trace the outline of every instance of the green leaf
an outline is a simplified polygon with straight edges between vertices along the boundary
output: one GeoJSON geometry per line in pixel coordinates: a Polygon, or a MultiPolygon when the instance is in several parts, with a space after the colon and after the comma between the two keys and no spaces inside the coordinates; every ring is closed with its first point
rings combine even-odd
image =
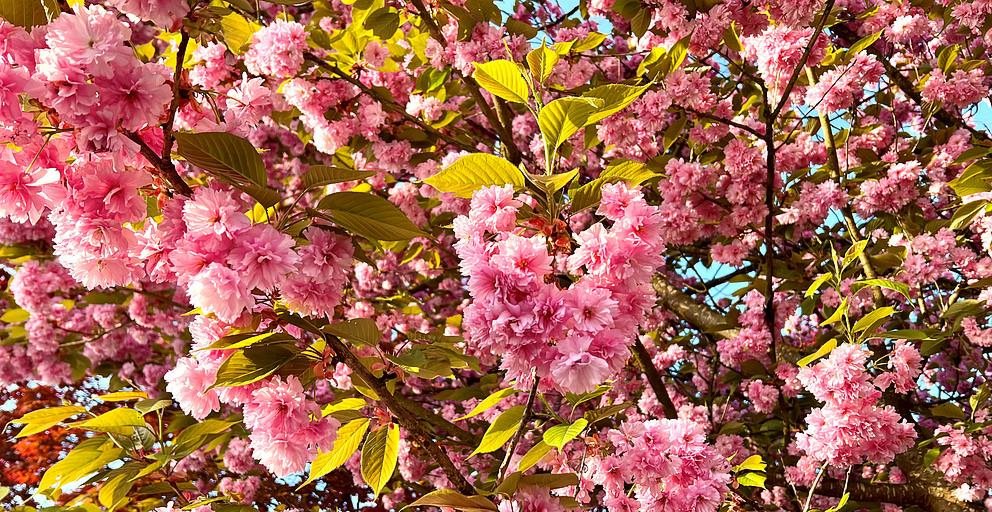
{"type": "Polygon", "coordinates": [[[960,52],[960,45],[956,44],[943,47],[939,52],[937,60],[939,69],[946,74],[950,73],[954,63],[957,59],[960,52]]]}
{"type": "Polygon", "coordinates": [[[392,476],[397,463],[399,447],[399,427],[391,423],[389,425],[381,427],[371,433],[362,448],[361,461],[361,473],[364,480],[372,489],[377,497],[392,476]]]}
{"type": "Polygon", "coordinates": [[[190,163],[234,184],[252,183],[264,188],[267,184],[266,170],[260,155],[253,145],[245,139],[226,132],[202,132],[200,133],[176,133],[175,137],[178,142],[177,152],[190,163]]]}
{"type": "Polygon", "coordinates": [[[368,15],[363,24],[364,28],[372,31],[375,35],[381,39],[389,39],[394,35],[398,28],[400,23],[400,18],[398,12],[388,7],[381,7],[368,15]]]}
{"type": "Polygon", "coordinates": [[[84,440],[67,454],[64,458],[51,466],[43,475],[38,485],[39,492],[45,493],[78,481],[87,475],[101,468],[110,462],[119,459],[123,453],[108,437],[99,436],[84,440]]]}
{"type": "Polygon", "coordinates": [[[527,56],[528,65],[532,75],[539,82],[544,82],[551,74],[554,67],[560,58],[557,52],[542,44],[541,46],[529,52],[527,56]]]}
{"type": "Polygon", "coordinates": [[[318,208],[328,211],[333,221],[343,228],[355,234],[374,241],[403,241],[426,235],[396,206],[385,199],[369,193],[347,191],[331,194],[320,201],[318,208]]]}
{"type": "Polygon", "coordinates": [[[584,430],[588,424],[588,420],[584,418],[580,418],[568,425],[557,425],[548,429],[543,435],[543,441],[547,444],[560,450],[569,442],[576,438],[584,430]]]}
{"type": "Polygon", "coordinates": [[[471,198],[474,192],[486,186],[511,184],[517,190],[525,185],[524,175],[518,168],[508,161],[498,156],[482,153],[473,153],[461,157],[440,172],[424,180],[428,184],[442,192],[447,192],[463,198],[471,198]]]}
{"type": "Polygon", "coordinates": [[[310,473],[307,479],[300,487],[304,486],[313,481],[344,465],[358,449],[368,429],[371,421],[367,418],[360,418],[349,422],[340,427],[332,447],[329,452],[319,452],[311,464],[310,473]]]}
{"type": "Polygon", "coordinates": [[[30,412],[15,420],[11,423],[23,424],[25,425],[16,437],[24,437],[39,433],[44,431],[68,418],[81,413],[86,412],[86,408],[79,406],[62,406],[43,409],[30,412]]]}
{"type": "Polygon", "coordinates": [[[956,404],[949,402],[941,404],[935,406],[930,409],[931,415],[938,417],[942,417],[963,420],[967,418],[967,417],[961,407],[956,404]]]}
{"type": "Polygon", "coordinates": [[[922,469],[927,469],[938,459],[941,454],[941,449],[935,447],[927,450],[924,455],[922,463],[922,469]]]}
{"type": "Polygon", "coordinates": [[[760,455],[752,455],[736,466],[735,472],[750,471],[757,471],[764,472],[767,466],[760,455]]]}
{"type": "Polygon", "coordinates": [[[865,331],[876,326],[880,322],[889,317],[895,312],[894,307],[886,306],[872,311],[857,320],[852,328],[852,332],[856,333],[865,331]]]}
{"type": "Polygon", "coordinates": [[[374,171],[364,171],[328,166],[317,165],[308,167],[309,169],[302,179],[305,188],[309,189],[330,184],[341,183],[359,180],[375,175],[374,171]]]}
{"type": "Polygon", "coordinates": [[[250,21],[237,13],[233,12],[221,18],[220,22],[224,40],[231,52],[237,55],[244,53],[246,47],[251,40],[254,33],[262,27],[256,23],[250,21]]]}
{"type": "Polygon", "coordinates": [[[330,324],[322,328],[322,330],[338,337],[357,343],[368,346],[378,346],[380,340],[382,335],[374,321],[367,318],[357,318],[351,320],[330,324]]]}
{"type": "Polygon", "coordinates": [[[881,37],[882,32],[878,31],[863,37],[856,42],[845,52],[845,56],[849,58],[853,57],[867,49],[881,37]]]}
{"type": "Polygon", "coordinates": [[[538,124],[544,140],[547,154],[553,154],[561,144],[587,124],[593,114],[603,107],[603,100],[599,99],[574,97],[566,97],[551,101],[540,110],[538,117],[538,124]]]}
{"type": "Polygon", "coordinates": [[[72,427],[116,434],[129,435],[133,433],[136,428],[143,427],[148,428],[141,413],[133,409],[127,408],[116,408],[93,418],[68,424],[72,427]]]}
{"type": "Polygon", "coordinates": [[[529,449],[518,462],[517,471],[524,472],[539,463],[552,449],[552,447],[542,440],[529,449]]]}
{"type": "Polygon", "coordinates": [[[737,481],[740,485],[745,486],[765,488],[766,476],[760,473],[754,472],[748,472],[737,476],[737,481]]]}
{"type": "Polygon", "coordinates": [[[624,109],[641,96],[647,89],[649,85],[635,86],[620,84],[610,84],[592,88],[583,94],[583,98],[594,98],[602,101],[602,105],[588,119],[586,124],[593,124],[614,114],[624,109]]]}
{"type": "Polygon", "coordinates": [[[798,366],[803,367],[807,366],[814,361],[826,356],[832,352],[837,346],[837,339],[833,338],[826,342],[814,353],[800,359],[797,363],[798,366]]]}
{"type": "Polygon", "coordinates": [[[214,386],[226,387],[243,386],[263,379],[274,373],[293,358],[296,352],[284,345],[273,345],[269,346],[251,347],[236,352],[221,364],[217,372],[217,376],[214,386]]]}
{"type": "Polygon", "coordinates": [[[0,17],[15,25],[29,29],[32,27],[46,24],[60,14],[59,8],[56,2],[52,0],[0,0],[0,17]]]}
{"type": "Polygon", "coordinates": [[[529,96],[529,89],[526,81],[517,64],[509,60],[501,59],[483,63],[478,62],[474,63],[474,71],[473,76],[480,86],[495,96],[514,103],[527,103],[529,96]]]}
{"type": "Polygon", "coordinates": [[[479,446],[472,452],[471,456],[481,453],[489,453],[498,450],[508,441],[512,438],[522,421],[525,409],[525,405],[518,405],[508,409],[499,415],[492,423],[484,434],[479,446]]]}
{"type": "Polygon", "coordinates": [[[510,388],[505,388],[496,391],[481,401],[467,414],[457,418],[453,421],[460,421],[474,417],[490,409],[505,398],[511,396],[517,392],[517,390],[510,388]]]}
{"type": "Polygon", "coordinates": [[[497,506],[490,500],[483,496],[466,496],[456,491],[448,489],[439,489],[426,494],[401,510],[414,507],[443,507],[466,512],[494,512],[498,510],[497,506]]]}

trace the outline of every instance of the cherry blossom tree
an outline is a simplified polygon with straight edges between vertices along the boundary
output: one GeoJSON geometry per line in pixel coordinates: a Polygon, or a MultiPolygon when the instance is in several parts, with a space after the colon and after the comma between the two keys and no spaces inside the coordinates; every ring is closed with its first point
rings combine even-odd
{"type": "Polygon", "coordinates": [[[0,503],[7,510],[235,511],[405,509],[518,512],[590,509],[624,512],[992,510],[992,257],[992,135],[983,124],[992,117],[992,2],[985,0],[585,0],[567,5],[541,0],[1,0],[0,7],[0,355],[0,503]]]}

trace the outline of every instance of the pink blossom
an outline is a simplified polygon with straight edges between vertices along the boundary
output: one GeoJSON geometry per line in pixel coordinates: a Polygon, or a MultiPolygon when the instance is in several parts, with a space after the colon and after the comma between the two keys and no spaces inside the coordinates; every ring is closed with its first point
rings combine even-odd
{"type": "Polygon", "coordinates": [[[235,322],[246,309],[251,309],[254,305],[254,299],[249,289],[238,272],[218,263],[211,263],[191,279],[188,288],[190,299],[193,305],[199,308],[206,314],[215,314],[220,320],[230,323],[235,322]]]}

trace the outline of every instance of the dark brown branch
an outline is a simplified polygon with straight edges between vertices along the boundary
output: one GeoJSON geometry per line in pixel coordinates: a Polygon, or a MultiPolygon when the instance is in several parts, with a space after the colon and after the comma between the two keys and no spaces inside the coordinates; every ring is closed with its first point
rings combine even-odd
{"type": "Polygon", "coordinates": [[[186,183],[178,173],[174,164],[170,158],[163,158],[156,154],[136,133],[126,132],[126,136],[138,145],[140,152],[159,172],[162,178],[171,186],[172,190],[182,195],[189,196],[192,194],[192,190],[186,183]]]}
{"type": "Polygon", "coordinates": [[[634,342],[634,353],[638,360],[643,372],[663,409],[666,418],[675,420],[678,416],[677,410],[668,393],[662,378],[657,369],[654,365],[650,355],[639,339],[634,342]]]}
{"type": "Polygon", "coordinates": [[[175,69],[173,74],[172,95],[172,99],[169,110],[169,115],[163,129],[164,141],[162,155],[162,159],[167,160],[171,158],[171,152],[174,141],[173,130],[176,115],[181,101],[180,94],[180,84],[185,56],[190,38],[189,34],[185,30],[181,30],[181,39],[177,49],[175,69]]]}
{"type": "Polygon", "coordinates": [[[473,486],[458,469],[447,454],[438,439],[434,439],[432,435],[422,427],[421,419],[390,392],[385,383],[371,372],[364,364],[348,347],[345,343],[335,336],[324,334],[324,338],[329,346],[344,362],[356,376],[375,391],[381,401],[397,419],[402,427],[406,429],[411,435],[442,469],[450,482],[462,493],[468,495],[476,494],[473,486]]]}

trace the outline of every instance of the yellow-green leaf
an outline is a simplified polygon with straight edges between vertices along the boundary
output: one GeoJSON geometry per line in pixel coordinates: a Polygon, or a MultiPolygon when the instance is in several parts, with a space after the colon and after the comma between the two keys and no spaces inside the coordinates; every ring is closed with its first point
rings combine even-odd
{"type": "Polygon", "coordinates": [[[848,298],[844,298],[839,305],[831,315],[820,324],[820,326],[827,326],[840,321],[847,312],[849,305],[847,299],[848,298]]]}
{"type": "Polygon", "coordinates": [[[554,67],[560,58],[557,52],[542,44],[541,46],[529,52],[527,56],[527,60],[532,76],[540,82],[544,82],[551,74],[554,67]]]}
{"type": "Polygon", "coordinates": [[[0,322],[11,324],[17,324],[25,322],[30,317],[30,313],[22,308],[15,308],[5,311],[0,317],[0,322]]]}
{"type": "Polygon", "coordinates": [[[399,447],[399,427],[391,423],[389,425],[381,427],[371,433],[362,448],[361,461],[361,473],[364,480],[372,489],[377,496],[392,476],[397,463],[399,447]]]}
{"type": "Polygon", "coordinates": [[[557,99],[547,104],[539,111],[538,124],[543,137],[548,154],[552,154],[565,141],[588,123],[592,115],[604,106],[604,100],[593,98],[567,97],[557,99]]]}
{"type": "Polygon", "coordinates": [[[233,12],[221,18],[221,27],[225,42],[232,53],[239,55],[245,52],[245,48],[252,38],[253,34],[262,27],[258,24],[248,20],[237,13],[233,12]]]}
{"type": "Polygon", "coordinates": [[[483,63],[478,62],[474,63],[475,70],[473,75],[479,85],[495,96],[514,103],[527,103],[529,96],[529,90],[526,80],[517,64],[508,60],[501,59],[483,63]]]}
{"type": "Polygon", "coordinates": [[[754,472],[748,472],[737,476],[737,480],[740,485],[754,487],[759,487],[764,488],[765,486],[766,476],[760,473],[754,472]]]}
{"type": "Polygon", "coordinates": [[[497,404],[505,398],[511,396],[517,392],[514,388],[504,388],[493,393],[481,401],[467,414],[457,418],[453,421],[460,421],[474,417],[488,410],[497,404]]]}
{"type": "Polygon", "coordinates": [[[51,466],[43,475],[38,485],[39,491],[44,493],[53,489],[57,489],[74,482],[99,469],[108,463],[117,459],[122,455],[123,451],[114,444],[112,440],[104,436],[100,436],[84,440],[67,454],[64,458],[51,466]]]}
{"type": "Polygon", "coordinates": [[[583,94],[583,98],[597,99],[602,102],[601,106],[588,119],[586,124],[593,124],[622,110],[628,106],[647,90],[648,85],[639,86],[635,86],[620,84],[610,84],[592,88],[583,94]]]}
{"type": "Polygon", "coordinates": [[[492,423],[484,434],[479,446],[472,452],[472,456],[481,453],[489,453],[500,449],[505,443],[511,439],[517,430],[522,420],[525,409],[525,405],[517,405],[501,413],[492,423]]]}
{"type": "Polygon", "coordinates": [[[71,423],[70,426],[84,429],[117,434],[129,435],[134,432],[135,428],[144,427],[148,427],[141,413],[133,409],[127,408],[116,408],[100,415],[86,420],[71,423]]]}
{"type": "Polygon", "coordinates": [[[347,423],[339,428],[332,448],[327,452],[319,452],[311,464],[310,474],[301,487],[319,478],[344,465],[357,450],[368,429],[370,422],[369,418],[359,418],[347,423]]]}
{"type": "Polygon", "coordinates": [[[767,464],[762,459],[761,455],[752,455],[736,466],[735,472],[750,471],[765,471],[767,464]]]}
{"type": "Polygon", "coordinates": [[[520,460],[518,463],[517,471],[524,472],[542,461],[553,448],[542,440],[529,449],[520,460]]]}
{"type": "Polygon", "coordinates": [[[12,422],[26,425],[15,437],[24,437],[42,432],[55,425],[72,416],[85,412],[86,408],[79,406],[64,406],[42,409],[30,412],[19,418],[12,422]]]}
{"type": "Polygon", "coordinates": [[[563,449],[566,444],[576,438],[585,428],[589,422],[584,418],[580,418],[568,425],[557,425],[548,429],[543,435],[543,441],[550,446],[560,449],[563,449]]]}
{"type": "Polygon", "coordinates": [[[893,307],[885,306],[872,311],[857,320],[852,328],[852,332],[857,333],[870,329],[878,323],[891,316],[895,311],[893,307]]]}
{"type": "Polygon", "coordinates": [[[113,392],[98,396],[99,399],[106,402],[126,401],[133,400],[142,400],[148,398],[147,393],[140,391],[119,391],[117,392],[113,392]]]}
{"type": "Polygon", "coordinates": [[[98,493],[98,499],[100,503],[110,511],[118,507],[120,502],[125,499],[134,484],[132,477],[136,472],[132,470],[118,470],[101,487],[98,493]]]}
{"type": "Polygon", "coordinates": [[[293,358],[294,352],[287,347],[276,345],[272,346],[250,347],[233,353],[219,368],[214,386],[221,386],[226,387],[247,385],[269,376],[293,358]]]}
{"type": "Polygon", "coordinates": [[[650,170],[641,162],[622,160],[609,165],[596,179],[577,188],[570,192],[571,205],[573,214],[596,204],[601,200],[602,185],[623,181],[629,186],[634,187],[658,175],[650,170]]]}
{"type": "Polygon", "coordinates": [[[830,354],[838,345],[837,339],[833,338],[826,342],[814,353],[800,359],[797,363],[799,366],[804,367],[817,360],[830,354]]]}
{"type": "Polygon", "coordinates": [[[512,185],[515,189],[522,188],[525,184],[524,176],[518,168],[508,161],[498,156],[482,153],[475,153],[463,156],[438,173],[424,180],[428,184],[442,192],[447,192],[463,198],[470,198],[475,191],[487,186],[512,185]]]}

